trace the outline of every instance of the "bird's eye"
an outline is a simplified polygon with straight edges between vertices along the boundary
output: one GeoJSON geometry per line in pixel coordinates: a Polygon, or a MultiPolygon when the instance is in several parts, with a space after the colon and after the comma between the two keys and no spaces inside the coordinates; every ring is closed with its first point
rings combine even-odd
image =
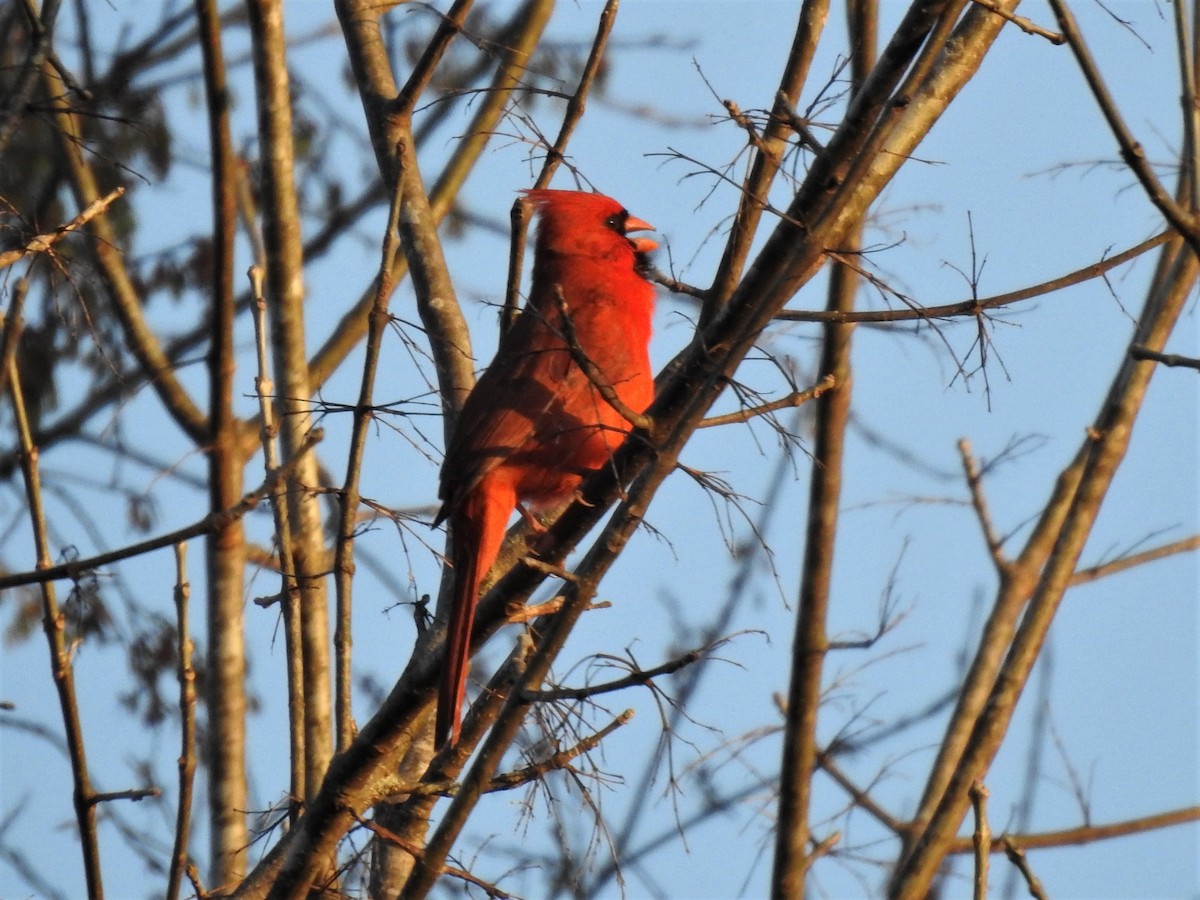
{"type": "Polygon", "coordinates": [[[605,226],[624,235],[624,224],[627,217],[627,213],[623,211],[611,215],[605,219],[605,226]]]}

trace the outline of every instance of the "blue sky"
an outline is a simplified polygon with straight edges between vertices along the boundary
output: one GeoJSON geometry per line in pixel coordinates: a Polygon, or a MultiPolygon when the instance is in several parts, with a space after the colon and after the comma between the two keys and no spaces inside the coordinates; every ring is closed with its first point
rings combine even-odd
{"type": "MultiPolygon", "coordinates": [[[[1004,310],[994,323],[987,376],[955,377],[955,357],[976,365],[974,322],[949,322],[938,335],[905,327],[859,330],[855,340],[856,425],[849,450],[830,630],[846,637],[873,631],[889,579],[905,619],[871,650],[833,655],[821,735],[881,725],[918,710],[950,686],[996,584],[961,478],[956,442],[964,436],[985,460],[1019,439],[1028,451],[997,469],[985,483],[995,519],[1014,551],[1094,416],[1128,339],[1154,261],[1148,255],[1109,277],[1004,310]],[[918,466],[880,448],[873,435],[907,451],[918,466]]],[[[1008,27],[976,77],[882,197],[868,240],[878,274],[925,305],[968,298],[972,225],[984,296],[1038,283],[1132,246],[1162,229],[1160,219],[1125,169],[1066,49],[1008,27]]],[[[1175,558],[1072,590],[1052,631],[1050,656],[1023,699],[1010,741],[989,774],[993,828],[1003,830],[1023,796],[1032,719],[1041,710],[1051,721],[1030,827],[1037,832],[1082,824],[1071,777],[1084,782],[1093,823],[1134,817],[1197,803],[1197,568],[1195,556],[1175,558]]],[[[605,96],[593,98],[570,155],[591,183],[658,227],[660,266],[701,285],[715,268],[734,189],[662,155],[670,148],[718,167],[732,160],[745,135],[723,118],[718,97],[752,110],[769,106],[794,23],[794,4],[778,2],[632,2],[619,12],[605,96]]],[[[661,772],[633,829],[641,841],[671,830],[700,800],[697,771],[726,791],[770,777],[778,767],[779,735],[739,736],[779,722],[772,695],[786,690],[809,461],[800,451],[778,477],[779,440],[760,423],[704,431],[683,454],[686,465],[718,473],[744,495],[751,520],[766,514],[774,571],[759,559],[727,631],[739,633],[707,671],[676,744],[677,798],[661,772]]],[[[613,608],[586,616],[559,663],[567,684],[583,680],[568,664],[593,653],[631,654],[651,666],[684,646],[715,617],[737,568],[727,548],[751,537],[738,514],[677,473],[654,500],[648,523],[601,589],[613,608]]],[[[1156,375],[1130,450],[1086,554],[1084,564],[1198,531],[1196,373],[1164,369],[1156,375]]],[[[701,897],[764,896],[769,872],[772,810],[765,788],[680,840],[674,837],[625,872],[628,896],[701,897]]],[[[1177,84],[1166,7],[1124,3],[1137,35],[1091,5],[1078,12],[1103,70],[1151,159],[1170,165],[1179,143],[1177,84]]],[[[1198,828],[1192,825],[1103,845],[1030,853],[1051,897],[1197,897],[1198,828]]],[[[5,841],[30,851],[68,896],[79,894],[65,765],[43,740],[0,730],[0,818],[22,809],[5,841]],[[38,857],[50,840],[57,862],[38,857]]],[[[438,561],[416,539],[383,525],[361,541],[392,579],[359,578],[354,644],[358,673],[390,685],[412,647],[411,619],[401,603],[437,589],[438,561]]],[[[114,651],[84,646],[75,657],[93,770],[105,790],[131,785],[130,761],[150,743],[163,776],[172,780],[176,735],[131,729],[114,703],[128,679],[114,651]]],[[[250,722],[255,806],[277,802],[286,778],[281,642],[274,613],[247,606],[253,678],[261,709],[250,722]]],[[[396,419],[376,432],[368,449],[363,493],[391,506],[421,508],[434,503],[440,428],[434,420],[396,419]]],[[[309,340],[314,347],[371,281],[382,212],[308,272],[309,340]]],[[[936,719],[842,763],[898,816],[913,809],[942,726],[936,719]]],[[[447,255],[483,364],[495,343],[493,304],[501,295],[508,241],[501,233],[447,240],[447,255]]],[[[890,849],[865,814],[839,818],[846,797],[822,779],[815,809],[866,862],[820,864],[813,896],[862,897],[878,887],[890,849]]],[[[547,843],[551,826],[542,805],[533,821],[521,821],[518,796],[490,798],[458,844],[462,859],[491,878],[508,869],[514,853],[547,843]]],[[[168,182],[138,189],[141,253],[172,244],[209,213],[203,172],[177,164],[168,182]]],[[[627,779],[598,790],[611,823],[623,821],[661,720],[646,691],[610,698],[611,709],[637,708],[636,719],[605,742],[600,766],[627,779]]],[[[462,194],[468,210],[502,224],[516,191],[532,181],[527,145],[497,138],[462,194]]],[[[0,694],[27,716],[57,728],[42,642],[5,647],[0,694]]],[[[292,61],[346,122],[361,123],[360,108],[339,82],[345,49],[336,36],[298,50],[292,61]]],[[[162,460],[199,473],[204,463],[171,428],[155,424],[156,400],[142,394],[121,415],[125,434],[145,435],[162,460]]],[[[121,470],[154,494],[163,531],[200,517],[205,498],[166,476],[121,470]]],[[[166,551],[119,566],[138,598],[169,613],[174,564],[166,551]]],[[[763,338],[763,350],[792,361],[802,384],[814,378],[817,329],[782,323],[763,338]]],[[[692,307],[663,293],[658,308],[652,356],[661,365],[689,340],[692,307]]],[[[102,831],[111,896],[151,896],[159,884],[102,831]]],[[[178,87],[163,94],[185,156],[203,161],[207,147],[201,112],[178,87]]],[[[398,340],[385,342],[379,400],[414,397],[424,386],[398,340]]],[[[84,471],[105,479],[119,467],[89,447],[65,445],[42,460],[50,475],[84,471]]],[[[552,39],[588,42],[599,6],[561,3],[550,28],[552,39]]],[[[804,98],[811,100],[845,48],[837,10],[804,98]]],[[[348,420],[328,415],[324,459],[340,482],[348,420]]],[[[297,34],[333,18],[327,5],[300,1],[286,8],[297,34]]],[[[236,71],[238,140],[254,131],[248,68],[236,71]]],[[[359,380],[353,358],[321,392],[325,401],[353,401],[359,380]]],[[[786,388],[770,363],[749,361],[742,372],[748,385],[777,394],[786,388]]],[[[1197,356],[1196,306],[1192,302],[1167,350],[1197,356]]],[[[426,146],[427,177],[462,130],[460,117],[426,146]]],[[[195,308],[157,301],[149,315],[168,331],[195,308]]],[[[373,177],[367,156],[345,145],[347,185],[373,177]]],[[[91,548],[64,506],[52,504],[63,542],[91,548]]],[[[98,5],[94,24],[115,34],[131,11],[98,5]]],[[[248,332],[243,332],[242,409],[253,409],[248,332]]],[[[11,867],[0,860],[0,896],[27,893],[11,867]]],[[[538,873],[513,874],[505,888],[538,897],[538,873]]],[[[820,277],[792,301],[799,310],[823,306],[820,277]]],[[[585,841],[590,824],[572,814],[580,801],[560,785],[572,829],[585,841]]],[[[541,102],[531,114],[552,133],[559,109],[541,102]]],[[[401,289],[392,303],[395,315],[413,319],[411,293],[401,289]]],[[[274,591],[274,575],[252,577],[247,598],[274,591]]],[[[201,545],[192,546],[194,597],[202,597],[201,545]]],[[[12,568],[28,557],[10,537],[3,558],[12,568]]],[[[904,7],[883,3],[885,34],[904,7]]],[[[1041,6],[1022,10],[1048,27],[1053,19],[1041,6]]],[[[81,493],[104,516],[104,492],[81,493]]],[[[154,824],[156,813],[123,809],[138,821],[154,824]]],[[[265,515],[251,522],[259,540],[269,533],[265,515]]],[[[204,373],[196,366],[184,378],[199,391],[204,373]]],[[[1006,863],[993,860],[994,886],[1002,884],[1006,863]]],[[[969,882],[957,881],[946,896],[966,896],[969,882]]],[[[9,490],[1,501],[10,516],[18,495],[9,490]]],[[[113,521],[112,543],[128,539],[113,521]]]]}

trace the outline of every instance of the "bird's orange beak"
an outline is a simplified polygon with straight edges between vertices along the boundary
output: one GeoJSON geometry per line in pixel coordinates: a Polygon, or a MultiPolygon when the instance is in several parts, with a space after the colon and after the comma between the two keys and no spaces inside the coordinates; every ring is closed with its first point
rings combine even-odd
{"type": "MultiPolygon", "coordinates": [[[[649,238],[639,237],[628,238],[636,253],[648,253],[658,248],[658,243],[649,238]]],[[[637,231],[653,231],[655,227],[643,220],[633,216],[628,216],[625,221],[625,230],[626,234],[637,231]]]]}

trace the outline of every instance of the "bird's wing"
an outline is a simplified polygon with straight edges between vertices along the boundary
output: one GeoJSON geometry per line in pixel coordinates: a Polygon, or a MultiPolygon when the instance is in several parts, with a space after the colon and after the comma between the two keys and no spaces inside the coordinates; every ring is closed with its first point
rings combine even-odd
{"type": "Polygon", "coordinates": [[[439,495],[444,504],[440,519],[488,472],[506,460],[532,447],[539,430],[562,402],[563,397],[579,391],[587,377],[572,362],[560,336],[537,315],[527,312],[522,314],[502,342],[494,361],[482,375],[463,406],[443,463],[439,495]]]}

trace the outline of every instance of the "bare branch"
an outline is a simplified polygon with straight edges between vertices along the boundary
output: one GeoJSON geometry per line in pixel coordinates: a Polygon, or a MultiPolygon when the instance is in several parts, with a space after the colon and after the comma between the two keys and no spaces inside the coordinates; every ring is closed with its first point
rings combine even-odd
{"type": "Polygon", "coordinates": [[[1144,149],[1129,130],[1101,75],[1071,11],[1063,0],[1050,0],[1050,4],[1069,45],[1099,107],[1120,147],[1122,158],[1135,175],[1150,199],[1166,218],[1188,241],[1194,251],[1200,248],[1200,233],[1197,222],[1197,210],[1181,208],[1158,179],[1146,158],[1144,149]]]}
{"type": "Polygon", "coordinates": [[[161,796],[161,790],[155,786],[150,788],[141,788],[107,792],[94,792],[89,799],[92,804],[97,804],[121,800],[129,800],[137,803],[142,800],[161,796]]]}
{"type": "Polygon", "coordinates": [[[977,516],[991,557],[998,570],[1002,573],[1011,566],[1011,561],[1007,559],[1003,551],[1003,542],[996,532],[982,484],[982,475],[977,461],[972,452],[970,442],[964,438],[957,443],[972,500],[972,504],[977,516]]]}
{"type": "Polygon", "coordinates": [[[179,789],[175,830],[166,894],[167,900],[177,900],[183,875],[189,861],[188,851],[190,830],[192,795],[196,762],[196,733],[195,710],[196,702],[195,671],[192,665],[192,642],[190,637],[189,614],[190,584],[187,578],[186,558],[187,543],[175,544],[176,568],[176,584],[175,591],[178,665],[177,674],[180,692],[179,703],[181,730],[181,747],[178,762],[179,789]]]}
{"type": "Polygon", "coordinates": [[[464,21],[473,4],[473,0],[455,0],[454,4],[446,14],[440,14],[441,22],[435,34],[425,47],[423,55],[411,73],[403,88],[392,103],[390,112],[399,117],[410,117],[416,104],[432,79],[438,63],[451,41],[461,30],[464,21]]]}
{"type": "Polygon", "coordinates": [[[548,186],[555,172],[565,155],[565,151],[572,135],[586,108],[587,99],[605,56],[608,40],[615,22],[619,0],[607,0],[599,17],[596,31],[589,54],[575,90],[568,99],[558,134],[552,146],[548,148],[545,162],[533,188],[544,188],[548,186]]]}
{"type": "Polygon", "coordinates": [[[975,826],[972,839],[974,849],[973,896],[974,900],[987,900],[989,857],[992,845],[992,835],[987,817],[987,800],[990,793],[981,781],[972,786],[970,793],[975,815],[975,826]]]}
{"type": "MultiPolygon", "coordinates": [[[[207,515],[195,523],[154,538],[101,554],[56,565],[48,565],[37,570],[0,576],[0,590],[23,585],[45,583],[63,579],[78,580],[88,572],[108,564],[150,552],[219,530],[231,519],[243,517],[257,507],[280,483],[291,475],[296,462],[292,460],[272,473],[257,489],[248,493],[234,507],[207,515]]],[[[307,450],[316,445],[323,437],[323,430],[314,428],[303,445],[307,450]]]]}
{"type": "Polygon", "coordinates": [[[593,750],[608,736],[616,730],[631,721],[634,715],[633,710],[627,709],[603,728],[581,740],[571,747],[557,752],[533,765],[498,776],[492,779],[489,791],[510,790],[543,778],[548,773],[566,768],[578,757],[593,750]]]}
{"type": "Polygon", "coordinates": [[[565,699],[586,699],[603,694],[623,690],[630,687],[646,685],[659,676],[672,674],[704,658],[711,646],[692,650],[653,668],[633,671],[630,675],[610,682],[578,688],[556,688],[525,692],[522,696],[527,702],[541,702],[565,699]]]}
{"type": "Polygon", "coordinates": [[[26,240],[20,248],[0,252],[0,269],[6,268],[28,255],[32,255],[49,251],[58,241],[81,228],[98,215],[104,212],[111,204],[124,195],[125,191],[124,187],[117,187],[106,195],[97,199],[90,204],[72,220],[51,232],[35,236],[26,240]]]}
{"type": "Polygon", "coordinates": [[[1125,251],[1069,273],[1039,284],[986,298],[965,300],[943,305],[889,310],[867,310],[844,313],[836,313],[828,311],[783,310],[775,317],[782,321],[874,323],[950,318],[962,316],[976,316],[981,312],[1041,296],[1102,276],[1113,269],[1169,241],[1174,235],[1174,231],[1165,231],[1125,251]]]}
{"type": "MultiPolygon", "coordinates": [[[[107,215],[102,211],[93,216],[89,227],[95,238],[89,245],[121,326],[124,338],[138,362],[142,375],[152,384],[159,398],[176,423],[196,446],[205,446],[208,440],[210,424],[175,375],[174,366],[146,319],[144,312],[144,299],[139,294],[127,268],[114,231],[107,215]]],[[[69,167],[72,191],[79,206],[86,209],[103,198],[94,168],[85,156],[82,128],[79,117],[57,90],[58,76],[47,63],[43,73],[49,93],[56,98],[51,104],[58,127],[61,149],[69,167]]]]}
{"type": "MultiPolygon", "coordinates": [[[[103,889],[94,794],[85,751],[83,731],[75,689],[74,670],[64,637],[64,622],[53,584],[47,579],[39,579],[41,583],[42,623],[49,649],[50,665],[64,728],[73,784],[73,803],[89,896],[102,897],[103,889]]],[[[33,442],[21,381],[15,360],[11,357],[7,362],[9,369],[9,388],[22,454],[22,472],[30,522],[40,575],[45,572],[51,561],[47,524],[43,507],[37,448],[33,442]]]]}
{"type": "Polygon", "coordinates": [[[826,750],[822,750],[818,758],[818,765],[824,771],[847,793],[856,806],[867,812],[894,834],[903,835],[906,829],[905,823],[893,816],[871,797],[869,791],[859,788],[840,768],[826,750]]]}
{"type": "Polygon", "coordinates": [[[1130,354],[1134,359],[1155,361],[1170,367],[1183,367],[1195,369],[1200,371],[1200,359],[1176,354],[1166,354],[1135,344],[1130,350],[1130,354]]]}
{"type": "Polygon", "coordinates": [[[1066,42],[1066,38],[1063,34],[1055,32],[1038,25],[1029,18],[1017,15],[1004,8],[994,0],[973,0],[971,1],[1000,16],[1027,34],[1044,38],[1054,45],[1060,45],[1066,42]]]}
{"type": "MultiPolygon", "coordinates": [[[[614,23],[619,0],[608,0],[601,14],[589,55],[575,90],[568,98],[559,132],[552,146],[547,149],[544,164],[533,186],[534,190],[547,187],[565,156],[566,147],[586,108],[586,100],[602,63],[607,42],[614,23]]],[[[501,325],[502,331],[506,331],[515,321],[518,311],[518,294],[530,206],[523,197],[515,201],[511,213],[511,243],[508,276],[501,325]]]]}
{"type": "MultiPolygon", "coordinates": [[[[378,837],[418,858],[422,856],[424,851],[422,847],[415,845],[374,821],[366,819],[356,814],[354,818],[362,825],[378,837]]],[[[510,900],[514,897],[494,885],[479,878],[460,868],[447,865],[441,868],[440,874],[445,874],[480,888],[489,896],[501,900],[510,900]]]]}
{"type": "Polygon", "coordinates": [[[263,270],[255,264],[248,271],[254,303],[254,324],[257,369],[255,388],[259,404],[260,438],[266,477],[275,481],[267,495],[271,507],[277,544],[278,566],[281,578],[279,598],[281,602],[286,658],[290,764],[289,795],[293,800],[290,810],[291,819],[298,814],[297,805],[306,794],[305,745],[306,741],[303,706],[303,670],[300,599],[291,539],[291,524],[286,505],[287,480],[279,475],[281,469],[276,441],[278,433],[273,400],[274,384],[270,377],[265,297],[263,293],[263,270]]]}
{"type": "Polygon", "coordinates": [[[1009,860],[1018,868],[1026,882],[1030,895],[1037,900],[1049,900],[1039,880],[1033,872],[1023,849],[1008,838],[1002,838],[1001,843],[1009,860]]]}
{"type": "Polygon", "coordinates": [[[354,409],[345,480],[342,491],[335,549],[334,569],[336,592],[335,632],[334,636],[336,675],[335,681],[337,738],[337,748],[340,753],[350,744],[353,730],[351,698],[351,654],[352,640],[351,621],[352,587],[355,568],[353,552],[357,513],[360,499],[359,486],[369,424],[373,416],[374,388],[383,335],[388,325],[388,300],[393,290],[391,278],[396,258],[400,252],[398,230],[405,178],[397,178],[381,249],[381,263],[376,279],[375,299],[370,314],[366,349],[358,401],[354,409]]]}
{"type": "MultiPolygon", "coordinates": [[[[1004,842],[1010,842],[1023,849],[1039,849],[1076,846],[1160,830],[1166,828],[1200,821],[1200,805],[1101,825],[1092,824],[1054,831],[1023,834],[1005,834],[992,845],[992,852],[1002,852],[1004,842]]],[[[960,838],[954,843],[952,852],[958,854],[973,852],[971,838],[960,838]]]]}
{"type": "Polygon", "coordinates": [[[1193,536],[1142,552],[1125,556],[1110,562],[1079,570],[1072,576],[1071,585],[1073,586],[1101,578],[1177,554],[1200,549],[1200,535],[1193,536]]]}
{"type": "Polygon", "coordinates": [[[630,408],[619,396],[611,382],[597,364],[589,358],[579,342],[571,315],[560,285],[555,285],[555,298],[560,315],[559,324],[565,341],[572,358],[586,376],[591,384],[606,402],[633,427],[649,432],[653,427],[653,421],[646,415],[630,408]]]}
{"type": "Polygon", "coordinates": [[[819,383],[808,389],[792,392],[782,398],[753,408],[743,409],[727,414],[708,418],[699,423],[698,428],[706,428],[729,424],[742,423],[756,417],[773,413],[783,409],[795,408],[820,397],[827,391],[836,387],[836,378],[832,375],[827,375],[819,383]]]}

